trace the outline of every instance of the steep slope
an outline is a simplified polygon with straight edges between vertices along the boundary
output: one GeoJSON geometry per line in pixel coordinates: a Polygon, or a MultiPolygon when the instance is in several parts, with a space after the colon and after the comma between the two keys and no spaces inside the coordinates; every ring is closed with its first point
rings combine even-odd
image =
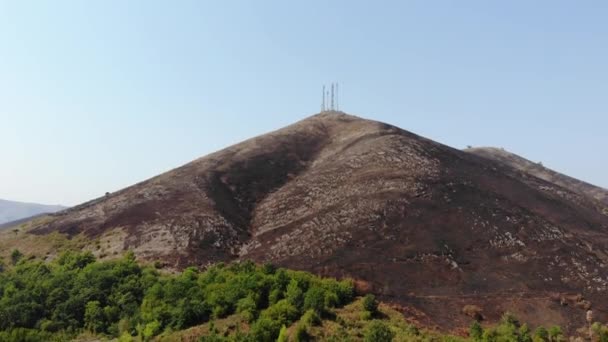
{"type": "Polygon", "coordinates": [[[564,188],[578,194],[591,197],[601,202],[608,208],[608,190],[568,176],[545,167],[541,163],[536,163],[517,155],[503,149],[488,147],[481,147],[466,149],[465,151],[496,161],[509,166],[517,170],[564,188]]]}
{"type": "Polygon", "coordinates": [[[605,292],[608,288],[608,217],[596,200],[535,177],[521,174],[510,166],[436,143],[398,128],[336,112],[319,114],[277,131],[248,140],[121,191],[62,212],[34,227],[29,233],[43,235],[52,232],[88,236],[94,252],[101,255],[132,248],[142,259],[161,260],[168,266],[203,265],[212,262],[243,258],[311,271],[324,275],[354,278],[361,289],[374,292],[392,303],[403,305],[404,314],[414,320],[448,329],[469,325],[471,318],[461,312],[464,305],[477,305],[490,321],[509,309],[531,323],[558,324],[571,328],[583,324],[586,309],[592,306],[601,319],[608,308],[605,292]]]}
{"type": "Polygon", "coordinates": [[[0,199],[0,225],[13,221],[19,220],[44,213],[53,213],[65,209],[65,207],[57,205],[46,205],[40,204],[19,202],[0,199]]]}

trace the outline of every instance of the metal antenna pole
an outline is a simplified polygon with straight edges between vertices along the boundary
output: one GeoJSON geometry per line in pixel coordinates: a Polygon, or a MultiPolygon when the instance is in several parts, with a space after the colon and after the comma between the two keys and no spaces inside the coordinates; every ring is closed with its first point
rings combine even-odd
{"type": "Polygon", "coordinates": [[[336,83],[336,110],[339,111],[339,83],[336,83]]]}
{"type": "Polygon", "coordinates": [[[325,89],[325,85],[323,85],[322,94],[322,101],[321,112],[324,112],[326,110],[325,95],[326,91],[325,89]]]}
{"type": "Polygon", "coordinates": [[[334,106],[334,83],[332,83],[331,86],[331,110],[333,111],[335,109],[334,106]]]}

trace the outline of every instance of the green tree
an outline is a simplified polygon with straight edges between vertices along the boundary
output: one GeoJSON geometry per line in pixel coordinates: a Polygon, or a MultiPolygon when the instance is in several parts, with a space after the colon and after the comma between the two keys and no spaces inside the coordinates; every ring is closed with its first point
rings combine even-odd
{"type": "Polygon", "coordinates": [[[276,289],[271,290],[268,299],[270,305],[277,303],[282,297],[282,292],[280,289],[274,288],[276,289]]]}
{"type": "Polygon", "coordinates": [[[596,339],[600,342],[608,342],[608,326],[603,325],[598,322],[596,322],[592,324],[591,329],[596,339]]]}
{"type": "Polygon", "coordinates": [[[299,322],[296,326],[294,334],[294,341],[297,342],[304,342],[308,340],[308,337],[307,326],[301,322],[299,322]]]}
{"type": "Polygon", "coordinates": [[[321,323],[321,319],[317,313],[317,312],[311,309],[309,309],[303,314],[300,321],[308,327],[319,325],[321,323]]]}
{"type": "Polygon", "coordinates": [[[325,310],[325,291],[319,287],[313,286],[307,290],[304,300],[304,310],[311,309],[315,311],[319,314],[322,314],[325,310]]]}
{"type": "Polygon", "coordinates": [[[365,331],[364,336],[364,342],[389,342],[393,340],[394,334],[386,324],[381,321],[375,320],[368,325],[365,331]]]}
{"type": "Polygon", "coordinates": [[[88,265],[95,262],[95,256],[90,252],[79,253],[71,251],[68,251],[61,254],[56,262],[67,270],[71,270],[82,269],[88,265]]]}
{"type": "Polygon", "coordinates": [[[376,300],[375,296],[372,294],[367,294],[363,299],[363,309],[368,312],[369,312],[372,317],[378,314],[378,303],[376,300]]]}
{"type": "Polygon", "coordinates": [[[302,309],[303,307],[303,302],[304,298],[302,289],[300,288],[297,280],[293,279],[292,279],[287,287],[285,298],[293,305],[298,309],[302,309]]]}
{"type": "Polygon", "coordinates": [[[253,325],[251,329],[251,335],[254,341],[265,342],[272,342],[276,341],[280,331],[282,325],[278,322],[268,318],[264,317],[260,317],[253,325]]]}
{"type": "Polygon", "coordinates": [[[275,273],[277,268],[273,264],[269,263],[264,263],[262,267],[262,272],[265,274],[271,275],[275,273]]]}
{"type": "Polygon", "coordinates": [[[483,336],[483,329],[479,322],[478,321],[474,321],[470,327],[469,331],[469,335],[473,340],[477,341],[481,341],[483,336]]]}
{"type": "Polygon", "coordinates": [[[548,330],[549,340],[552,342],[560,342],[564,340],[562,331],[560,327],[558,326],[553,326],[548,330]]]}
{"type": "Polygon", "coordinates": [[[332,286],[335,290],[338,296],[340,301],[340,306],[351,302],[354,298],[354,285],[352,280],[346,279],[348,280],[343,280],[333,286],[332,286]]]}
{"type": "Polygon", "coordinates": [[[133,342],[133,338],[129,333],[125,332],[126,333],[121,334],[118,340],[118,342],[133,342]]]}
{"type": "Polygon", "coordinates": [[[144,328],[142,333],[144,341],[149,341],[155,336],[159,333],[161,332],[161,326],[160,322],[156,321],[152,321],[154,322],[147,323],[144,328]]]}
{"type": "Polygon", "coordinates": [[[340,303],[340,300],[338,296],[335,292],[331,291],[326,291],[325,293],[324,306],[327,308],[333,308],[337,307],[340,303]]]}
{"type": "Polygon", "coordinates": [[[532,342],[532,336],[531,331],[527,324],[523,324],[519,329],[519,333],[520,339],[521,342],[532,342]]]}
{"type": "Polygon", "coordinates": [[[105,318],[103,309],[102,309],[99,301],[91,301],[86,304],[84,321],[86,328],[95,333],[99,333],[105,331],[105,318]]]}
{"type": "Polygon", "coordinates": [[[520,323],[513,315],[509,313],[505,313],[502,317],[500,323],[496,326],[494,330],[495,330],[499,340],[502,342],[520,342],[519,329],[520,323]]]}
{"type": "Polygon", "coordinates": [[[277,339],[277,342],[288,342],[289,340],[289,339],[286,326],[284,325],[283,325],[280,330],[279,335],[277,339]]]}
{"type": "Polygon", "coordinates": [[[23,257],[23,255],[18,249],[14,249],[11,253],[11,263],[13,266],[17,264],[23,257]]]}
{"type": "Polygon", "coordinates": [[[541,326],[537,328],[534,333],[533,340],[536,342],[545,342],[549,341],[549,336],[548,331],[543,327],[541,326]]]}
{"type": "Polygon", "coordinates": [[[271,306],[261,314],[263,318],[267,318],[282,325],[288,325],[295,321],[299,316],[298,309],[286,300],[284,299],[271,306]]]}
{"type": "Polygon", "coordinates": [[[237,312],[242,314],[248,322],[253,322],[257,315],[257,304],[253,294],[251,294],[246,297],[239,300],[237,304],[237,312]]]}
{"type": "Polygon", "coordinates": [[[519,328],[521,324],[520,323],[518,319],[512,314],[509,312],[507,312],[502,315],[500,324],[501,323],[503,325],[510,325],[519,328]]]}

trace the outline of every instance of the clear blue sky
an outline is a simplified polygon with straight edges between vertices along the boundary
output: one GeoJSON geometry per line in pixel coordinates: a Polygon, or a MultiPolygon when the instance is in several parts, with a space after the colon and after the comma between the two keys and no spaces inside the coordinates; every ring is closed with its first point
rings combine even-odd
{"type": "Polygon", "coordinates": [[[321,84],[340,81],[342,109],[350,113],[396,125],[457,148],[468,146],[500,146],[573,176],[608,188],[608,1],[278,1],[0,1],[0,198],[72,205],[127,186],[254,135],[275,129],[319,111],[321,84]]]}

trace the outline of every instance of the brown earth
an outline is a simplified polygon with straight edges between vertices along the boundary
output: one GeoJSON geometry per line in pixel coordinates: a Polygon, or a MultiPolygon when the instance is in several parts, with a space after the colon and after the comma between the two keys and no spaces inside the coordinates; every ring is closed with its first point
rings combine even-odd
{"type": "Polygon", "coordinates": [[[141,259],[162,261],[168,268],[239,259],[251,259],[338,277],[350,277],[386,301],[401,307],[407,319],[450,331],[469,325],[472,318],[462,310],[467,305],[480,307],[482,318],[492,322],[504,311],[511,311],[533,324],[560,324],[571,329],[583,325],[587,308],[592,308],[598,320],[607,320],[608,211],[603,200],[538,177],[503,162],[450,148],[393,126],[336,112],[324,112],[279,130],[224,149],[149,180],[63,212],[28,231],[41,236],[53,232],[85,236],[99,245],[118,250],[133,249],[141,259]]]}

